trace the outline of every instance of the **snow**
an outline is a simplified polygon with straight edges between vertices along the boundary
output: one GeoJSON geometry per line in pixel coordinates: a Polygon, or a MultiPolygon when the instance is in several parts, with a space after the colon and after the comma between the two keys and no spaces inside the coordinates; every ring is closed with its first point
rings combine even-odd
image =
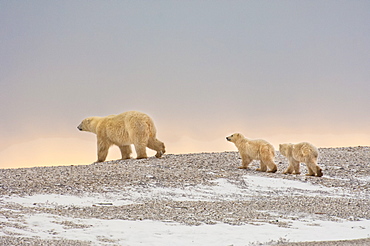
{"type": "Polygon", "coordinates": [[[187,226],[176,223],[153,221],[134,221],[112,220],[90,219],[79,219],[43,214],[28,215],[26,222],[29,226],[25,229],[14,229],[13,231],[28,237],[40,237],[46,239],[59,238],[84,240],[91,241],[97,245],[105,239],[113,244],[128,245],[229,245],[245,245],[252,242],[264,242],[277,241],[281,238],[291,241],[316,241],[346,239],[353,239],[369,237],[370,225],[370,221],[365,220],[361,221],[332,222],[328,221],[292,221],[292,226],[287,228],[269,224],[234,226],[224,224],[191,226],[187,226]],[[76,224],[86,225],[86,227],[79,229],[73,228],[67,229],[57,222],[70,221],[76,224]]]}
{"type": "Polygon", "coordinates": [[[4,201],[10,203],[17,203],[23,206],[40,206],[44,207],[67,206],[71,205],[78,206],[89,206],[110,203],[115,206],[119,206],[143,202],[155,199],[179,201],[219,201],[242,200],[249,200],[257,194],[260,196],[264,194],[269,196],[274,195],[279,196],[283,194],[298,195],[304,191],[310,191],[309,195],[313,196],[323,192],[327,196],[331,196],[336,197],[341,195],[350,196],[351,194],[341,190],[305,183],[298,181],[252,176],[244,176],[245,187],[241,188],[225,179],[219,179],[215,180],[216,186],[205,186],[201,185],[193,187],[176,188],[158,187],[153,187],[144,189],[137,187],[132,187],[120,192],[110,192],[105,194],[93,193],[77,196],[53,194],[40,194],[26,197],[12,196],[3,198],[4,201]]]}
{"type": "MultiPolygon", "coordinates": [[[[316,241],[353,239],[370,237],[370,220],[351,221],[341,220],[337,222],[324,220],[318,216],[314,218],[304,218],[278,221],[285,222],[290,226],[284,227],[269,223],[248,224],[237,226],[220,223],[213,225],[188,226],[174,222],[152,221],[147,220],[141,221],[110,220],[98,219],[83,219],[40,213],[42,214],[27,214],[21,227],[3,227],[0,236],[5,236],[7,232],[17,233],[21,236],[30,237],[38,237],[42,239],[57,239],[62,238],[67,239],[91,241],[96,245],[100,245],[103,241],[105,245],[244,245],[254,242],[263,242],[277,241],[282,238],[289,241],[316,241]],[[68,223],[74,225],[69,227],[68,223]]],[[[179,201],[200,201],[245,200],[252,199],[254,195],[279,195],[283,194],[298,195],[304,192],[313,196],[320,193],[329,196],[351,196],[345,191],[311,184],[300,181],[285,180],[255,176],[244,176],[244,184],[234,184],[225,179],[218,179],[215,186],[199,186],[179,188],[152,187],[148,189],[144,189],[137,187],[132,187],[122,191],[109,192],[105,194],[92,193],[79,196],[53,194],[45,195],[40,194],[26,197],[12,196],[2,197],[0,204],[17,204],[27,207],[37,206],[42,207],[73,206],[83,207],[111,205],[118,206],[136,203],[142,203],[146,201],[155,199],[179,201]]],[[[10,223],[6,217],[0,215],[0,222],[10,223]]]]}

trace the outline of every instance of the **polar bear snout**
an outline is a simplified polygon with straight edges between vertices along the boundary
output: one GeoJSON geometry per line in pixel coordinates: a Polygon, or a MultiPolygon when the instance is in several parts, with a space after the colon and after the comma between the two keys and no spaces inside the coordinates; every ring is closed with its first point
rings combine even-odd
{"type": "Polygon", "coordinates": [[[232,135],[226,137],[227,142],[228,141],[232,141],[233,138],[235,134],[232,135]]]}
{"type": "Polygon", "coordinates": [[[77,129],[81,131],[82,131],[82,128],[81,123],[78,127],[77,125],[77,129]]]}

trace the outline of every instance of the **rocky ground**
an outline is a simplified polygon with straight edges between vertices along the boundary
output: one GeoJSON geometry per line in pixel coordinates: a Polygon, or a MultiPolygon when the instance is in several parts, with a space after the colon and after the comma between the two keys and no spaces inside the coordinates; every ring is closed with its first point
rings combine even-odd
{"type": "MultiPolygon", "coordinates": [[[[66,206],[40,206],[36,203],[32,206],[23,206],[19,204],[0,202],[0,228],[4,231],[0,241],[0,245],[90,245],[90,241],[58,240],[44,240],[37,238],[29,238],[12,233],[9,228],[23,227],[22,220],[25,214],[44,213],[86,219],[90,218],[105,219],[171,221],[193,226],[204,224],[226,223],[232,225],[239,225],[265,222],[284,227],[290,227],[283,219],[293,219],[303,213],[324,218],[330,222],[342,219],[353,221],[364,219],[370,220],[370,147],[349,147],[347,148],[320,148],[319,166],[323,169],[324,176],[320,178],[304,176],[308,169],[302,164],[301,175],[287,175],[281,174],[287,166],[287,160],[277,152],[276,161],[278,168],[278,173],[263,173],[255,171],[259,164],[255,160],[248,170],[237,169],[241,161],[237,152],[207,153],[176,155],[166,155],[162,158],[135,159],[112,161],[88,165],[5,169],[0,169],[0,201],[5,197],[19,196],[21,197],[39,194],[55,194],[81,196],[87,193],[95,193],[108,194],[132,189],[139,190],[146,190],[154,188],[176,188],[183,189],[200,186],[215,186],[218,179],[225,179],[229,182],[244,189],[249,189],[243,177],[247,175],[283,180],[291,180],[345,191],[352,196],[329,196],[324,192],[317,191],[315,196],[302,194],[298,195],[277,194],[272,191],[245,200],[237,196],[233,199],[193,200],[177,200],[153,198],[146,198],[127,205],[92,206],[83,208],[66,206]]],[[[274,245],[370,245],[370,239],[361,240],[306,243],[270,242],[274,245]]]]}

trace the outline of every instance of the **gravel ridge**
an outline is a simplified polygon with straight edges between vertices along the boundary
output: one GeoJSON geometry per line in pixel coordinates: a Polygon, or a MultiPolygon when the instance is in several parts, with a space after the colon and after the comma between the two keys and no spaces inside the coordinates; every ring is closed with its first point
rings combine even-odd
{"type": "MultiPolygon", "coordinates": [[[[362,219],[370,219],[370,147],[360,146],[356,147],[330,148],[320,148],[318,164],[323,170],[324,176],[320,178],[305,176],[307,172],[306,166],[301,164],[301,175],[286,175],[282,174],[288,164],[286,159],[278,151],[275,160],[279,170],[275,173],[265,173],[257,172],[258,162],[254,161],[247,170],[237,169],[241,161],[238,152],[201,153],[173,155],[169,154],[161,158],[156,158],[121,160],[81,165],[24,168],[14,169],[0,169],[0,196],[26,196],[38,194],[56,194],[80,196],[87,193],[106,193],[124,191],[130,188],[145,189],[156,187],[185,188],[199,185],[214,186],[217,179],[224,179],[241,187],[245,186],[243,176],[248,175],[298,181],[330,188],[344,189],[352,196],[330,197],[323,192],[322,196],[290,195],[277,196],[275,193],[267,196],[259,196],[252,200],[214,201],[193,201],[149,200],[144,203],[132,204],[121,206],[95,206],[83,208],[64,206],[51,208],[34,206],[26,207],[1,203],[0,216],[21,221],[23,214],[46,213],[81,218],[172,221],[194,226],[205,224],[225,223],[233,225],[268,223],[289,227],[282,219],[291,219],[302,214],[319,216],[332,221],[342,219],[354,221],[362,219]]],[[[90,245],[89,242],[66,240],[46,240],[16,237],[18,235],[0,236],[0,245],[90,245]]],[[[345,241],[300,243],[278,242],[270,242],[273,245],[370,245],[370,239],[345,241]]],[[[6,226],[1,221],[0,228],[6,226]]],[[[14,222],[14,227],[22,225],[14,222]]]]}

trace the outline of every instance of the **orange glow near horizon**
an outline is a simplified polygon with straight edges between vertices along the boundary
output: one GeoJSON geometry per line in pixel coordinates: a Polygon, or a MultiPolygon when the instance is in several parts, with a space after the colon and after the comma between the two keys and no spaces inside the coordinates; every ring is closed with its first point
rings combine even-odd
{"type": "MultiPolygon", "coordinates": [[[[86,140],[75,138],[44,138],[13,145],[0,152],[0,168],[17,168],[41,166],[80,165],[85,165],[93,163],[96,159],[96,144],[94,140],[86,140]]],[[[360,146],[366,146],[370,145],[370,140],[369,136],[358,134],[349,134],[345,135],[294,135],[290,136],[286,135],[274,135],[264,138],[272,143],[278,151],[278,143],[290,142],[294,143],[296,142],[307,141],[312,143],[318,147],[337,147],[360,146]]],[[[210,152],[236,151],[235,146],[225,140],[225,136],[216,139],[212,141],[200,141],[187,137],[183,137],[177,141],[170,142],[163,140],[166,144],[166,154],[178,154],[210,152]]],[[[112,146],[106,161],[120,159],[120,153],[118,147],[112,146]]],[[[148,156],[153,156],[155,152],[148,149],[148,156]]],[[[132,157],[135,157],[134,147],[132,157]]]]}

